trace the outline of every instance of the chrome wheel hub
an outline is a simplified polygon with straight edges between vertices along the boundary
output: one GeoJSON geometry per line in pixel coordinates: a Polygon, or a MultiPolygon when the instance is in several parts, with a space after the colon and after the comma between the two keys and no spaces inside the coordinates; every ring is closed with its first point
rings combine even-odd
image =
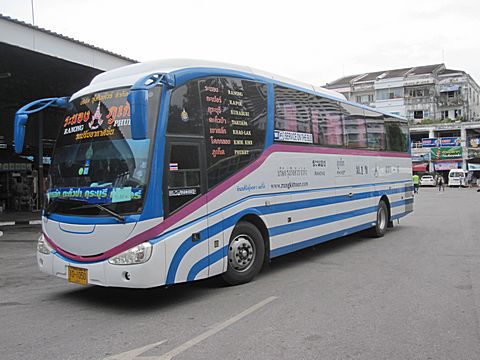
{"type": "Polygon", "coordinates": [[[386,212],[384,208],[380,208],[379,210],[378,219],[378,223],[379,229],[384,229],[386,225],[386,219],[387,217],[386,212]]]}
{"type": "Polygon", "coordinates": [[[249,269],[253,264],[255,259],[256,253],[255,245],[252,239],[248,235],[242,234],[236,237],[230,244],[229,247],[228,258],[230,266],[235,270],[239,272],[243,272],[249,269]]]}

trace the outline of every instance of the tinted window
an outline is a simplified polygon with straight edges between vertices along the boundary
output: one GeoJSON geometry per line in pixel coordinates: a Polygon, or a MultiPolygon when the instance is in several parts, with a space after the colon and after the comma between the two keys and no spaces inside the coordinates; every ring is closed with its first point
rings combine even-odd
{"type": "Polygon", "coordinates": [[[275,86],[275,140],[281,142],[310,143],[322,145],[339,146],[343,146],[343,111],[340,106],[339,102],[334,101],[293,89],[286,88],[279,86],[275,86]]]}
{"type": "Polygon", "coordinates": [[[408,129],[405,123],[402,123],[397,119],[391,117],[385,116],[385,122],[386,144],[386,150],[391,151],[396,151],[403,152],[407,151],[408,147],[408,129]]]}
{"type": "Polygon", "coordinates": [[[198,145],[176,144],[172,144],[170,148],[170,158],[168,172],[168,181],[167,185],[168,197],[168,209],[165,209],[166,213],[170,214],[174,211],[194,198],[201,193],[201,177],[198,145]]]}
{"type": "Polygon", "coordinates": [[[312,120],[313,139],[315,144],[327,146],[343,146],[343,125],[342,120],[344,116],[344,112],[341,107],[339,102],[317,96],[310,95],[310,108],[312,120]]]}
{"type": "Polygon", "coordinates": [[[364,110],[365,116],[367,136],[367,145],[368,149],[373,150],[385,150],[385,136],[384,115],[368,110],[364,110]]]}
{"type": "Polygon", "coordinates": [[[200,104],[198,81],[193,81],[181,86],[173,91],[171,96],[167,132],[173,134],[203,135],[202,120],[202,114],[200,104]]]}
{"type": "Polygon", "coordinates": [[[264,146],[267,115],[267,98],[265,85],[245,80],[230,78],[210,78],[199,81],[200,95],[205,126],[208,174],[208,188],[212,187],[224,180],[259,157],[264,146]]]}
{"type": "Polygon", "coordinates": [[[296,132],[307,133],[311,134],[311,124],[309,104],[309,94],[297,90],[276,86],[275,89],[275,129],[296,132]]]}
{"type": "Polygon", "coordinates": [[[347,104],[341,104],[342,107],[345,113],[344,118],[344,143],[346,148],[367,148],[367,137],[366,124],[363,109],[347,104]]]}

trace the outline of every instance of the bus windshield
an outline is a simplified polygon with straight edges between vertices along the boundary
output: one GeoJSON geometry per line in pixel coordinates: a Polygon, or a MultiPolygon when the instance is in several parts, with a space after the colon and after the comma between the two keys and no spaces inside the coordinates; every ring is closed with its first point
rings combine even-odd
{"type": "Polygon", "coordinates": [[[57,140],[49,175],[47,213],[52,212],[73,215],[110,215],[97,205],[108,206],[108,210],[124,214],[141,212],[148,179],[151,147],[160,100],[160,86],[149,91],[149,122],[147,139],[132,140],[130,124],[130,108],[127,100],[128,88],[115,89],[91,94],[77,98],[70,103],[57,140]]]}

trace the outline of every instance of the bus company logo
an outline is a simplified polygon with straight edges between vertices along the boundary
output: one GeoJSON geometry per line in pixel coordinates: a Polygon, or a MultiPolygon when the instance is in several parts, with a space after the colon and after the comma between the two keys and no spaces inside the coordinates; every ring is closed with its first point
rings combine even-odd
{"type": "Polygon", "coordinates": [[[91,130],[95,130],[99,128],[103,123],[103,120],[101,116],[100,103],[101,102],[99,102],[96,110],[91,120],[88,124],[88,125],[91,130]]]}
{"type": "Polygon", "coordinates": [[[303,177],[308,175],[308,172],[306,167],[295,167],[289,166],[291,167],[285,167],[281,166],[281,167],[277,169],[277,176],[280,177],[303,177]]]}

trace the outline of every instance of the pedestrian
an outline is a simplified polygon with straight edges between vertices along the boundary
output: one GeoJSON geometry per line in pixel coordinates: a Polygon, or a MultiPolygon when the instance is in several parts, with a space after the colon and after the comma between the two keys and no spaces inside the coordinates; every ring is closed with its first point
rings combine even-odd
{"type": "Polygon", "coordinates": [[[412,177],[413,184],[414,188],[414,194],[418,194],[419,184],[419,176],[416,174],[415,173],[412,177]]]}
{"type": "Polygon", "coordinates": [[[472,183],[473,173],[472,171],[469,171],[467,177],[467,187],[470,187],[468,188],[472,187],[472,183]]]}
{"type": "Polygon", "coordinates": [[[459,189],[461,189],[464,185],[464,178],[462,175],[459,179],[459,189]]]}
{"type": "Polygon", "coordinates": [[[437,179],[438,191],[445,191],[444,180],[442,175],[438,175],[437,179]]]}

